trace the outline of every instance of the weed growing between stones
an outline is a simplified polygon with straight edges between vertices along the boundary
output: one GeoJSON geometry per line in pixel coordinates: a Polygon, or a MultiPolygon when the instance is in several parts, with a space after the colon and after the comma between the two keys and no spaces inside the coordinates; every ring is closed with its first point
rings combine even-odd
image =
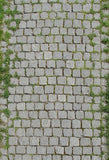
{"type": "MultiPolygon", "coordinates": [[[[10,3],[10,1],[8,0],[0,0],[0,87],[1,91],[0,92],[0,96],[1,98],[6,99],[9,97],[9,93],[8,88],[10,86],[10,82],[11,74],[9,72],[10,58],[10,54],[14,53],[13,52],[12,50],[8,49],[7,45],[9,45],[9,40],[11,36],[11,34],[6,30],[11,30],[13,31],[17,29],[20,21],[19,20],[14,18],[17,11],[16,10],[16,9],[11,10],[10,3]],[[12,22],[14,21],[16,22],[16,26],[15,27],[11,27],[11,22],[12,22]],[[7,17],[9,17],[9,20],[3,20],[7,17]],[[6,24],[6,28],[5,30],[4,27],[6,24]]],[[[8,108],[4,108],[6,109],[0,109],[0,122],[1,126],[0,131],[0,148],[2,148],[4,146],[6,150],[9,147],[8,142],[9,137],[8,134],[8,126],[6,129],[3,127],[6,127],[6,122],[3,122],[2,117],[2,115],[5,115],[5,117],[9,118],[10,114],[10,110],[9,112],[8,108]]]]}
{"type": "MultiPolygon", "coordinates": [[[[97,128],[100,129],[100,137],[106,137],[106,141],[107,151],[102,150],[101,155],[102,158],[106,157],[106,160],[109,160],[109,74],[103,77],[102,75],[101,78],[105,78],[106,82],[106,92],[102,92],[97,96],[100,96],[102,100],[100,107],[101,114],[102,113],[106,113],[106,116],[101,119],[101,126],[97,128]],[[106,124],[105,123],[104,125],[102,120],[105,120],[106,124]]],[[[101,50],[100,52],[105,54],[108,55],[109,53],[109,17],[108,13],[109,9],[109,1],[107,0],[101,0],[100,3],[101,4],[100,11],[97,11],[97,12],[93,10],[93,6],[90,11],[91,14],[100,13],[100,19],[99,21],[101,25],[96,28],[99,29],[101,35],[100,37],[102,45],[101,50]]],[[[93,43],[93,38],[96,37],[96,34],[94,33],[90,34],[89,33],[88,37],[90,40],[90,45],[94,47],[95,45],[95,43],[93,43]]],[[[93,98],[92,101],[94,104],[94,97],[98,95],[93,94],[92,87],[91,86],[90,96],[93,98]]],[[[107,58],[103,61],[105,62],[109,62],[109,58],[107,55],[107,58]]],[[[95,2],[92,0],[92,4],[95,2]]],[[[96,50],[95,53],[97,53],[96,50]]],[[[94,51],[93,52],[94,54],[94,51]]],[[[101,55],[100,56],[101,58],[101,55]]]]}
{"type": "Polygon", "coordinates": [[[106,114],[106,116],[104,118],[106,122],[106,124],[105,125],[101,125],[99,129],[101,130],[101,132],[100,137],[101,137],[105,136],[106,138],[107,152],[106,154],[107,158],[106,156],[107,160],[109,159],[109,73],[106,77],[105,75],[106,83],[106,92],[104,93],[102,93],[102,95],[104,98],[105,105],[101,104],[101,112],[107,113],[106,114]]]}
{"type": "MultiPolygon", "coordinates": [[[[4,33],[2,25],[3,25],[4,11],[5,13],[4,9],[4,5],[6,5],[6,2],[4,0],[0,0],[0,44],[1,42],[2,41],[6,39],[4,38],[8,39],[9,35],[7,32],[4,33]]],[[[5,82],[4,84],[10,80],[8,78],[6,82],[6,78],[9,76],[7,75],[6,77],[6,72],[7,73],[9,68],[6,69],[6,65],[5,67],[3,67],[4,61],[4,54],[6,54],[2,52],[1,47],[0,45],[0,84],[5,81],[5,82]]],[[[2,145],[3,135],[2,135],[4,132],[4,128],[0,128],[0,147],[2,147],[3,143],[2,145]]],[[[4,87],[5,91],[3,95],[2,94],[2,92],[0,95],[6,97],[4,96],[7,96],[8,95],[7,86],[2,87],[1,85],[0,88],[3,89],[4,87]],[[7,95],[6,95],[6,91],[7,91],[7,95]]],[[[1,115],[3,111],[4,110],[0,110],[0,117],[1,115]]],[[[1,119],[0,120],[1,125],[3,123],[1,119]]],[[[7,63],[6,60],[5,62],[7,63]]]]}
{"type": "MultiPolygon", "coordinates": [[[[101,153],[104,155],[104,154],[106,155],[106,159],[109,160],[109,74],[108,74],[104,77],[106,81],[106,91],[101,93],[101,97],[105,98],[102,100],[100,108],[101,108],[101,112],[107,113],[106,114],[106,116],[102,118],[104,119],[106,123],[101,125],[99,129],[100,129],[101,133],[100,132],[100,137],[106,137],[106,142],[107,150],[106,154],[105,152],[101,153]]],[[[109,17],[108,13],[109,9],[109,4],[108,0],[101,0],[101,8],[100,13],[101,17],[100,22],[100,30],[101,36],[102,34],[104,38],[101,41],[102,45],[103,43],[104,45],[102,52],[107,53],[105,54],[109,54],[109,17]]],[[[109,62],[109,58],[107,57],[105,61],[105,62],[109,62]]]]}

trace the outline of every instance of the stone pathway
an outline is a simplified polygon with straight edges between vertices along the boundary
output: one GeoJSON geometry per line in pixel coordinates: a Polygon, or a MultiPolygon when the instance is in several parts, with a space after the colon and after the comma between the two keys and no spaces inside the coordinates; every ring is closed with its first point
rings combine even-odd
{"type": "Polygon", "coordinates": [[[11,114],[8,122],[9,146],[8,150],[1,149],[2,153],[2,160],[104,160],[100,156],[105,147],[103,144],[105,139],[99,137],[100,130],[96,129],[100,126],[102,115],[99,111],[98,112],[101,98],[99,94],[101,90],[105,89],[105,81],[102,77],[108,72],[108,66],[106,62],[100,62],[106,57],[104,53],[101,53],[101,36],[98,29],[100,17],[100,0],[95,0],[92,2],[89,0],[77,0],[79,1],[71,0],[40,0],[40,2],[37,0],[13,0],[14,4],[21,13],[15,17],[20,19],[19,29],[13,32],[10,41],[10,47],[15,52],[11,55],[10,72],[12,75],[11,80],[11,84],[16,85],[9,88],[8,108],[11,112],[11,114]],[[90,13],[91,7],[96,12],[90,13]]]}

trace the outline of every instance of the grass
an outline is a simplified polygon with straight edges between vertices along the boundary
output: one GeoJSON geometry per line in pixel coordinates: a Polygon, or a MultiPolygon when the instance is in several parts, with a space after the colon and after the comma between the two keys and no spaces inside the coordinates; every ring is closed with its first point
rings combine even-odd
{"type": "Polygon", "coordinates": [[[106,9],[105,10],[109,9],[109,3],[106,3],[102,5],[102,9],[106,9]]]}
{"type": "Polygon", "coordinates": [[[109,52],[109,46],[103,50],[107,55],[109,52]]]}
{"type": "Polygon", "coordinates": [[[109,57],[104,60],[104,61],[109,63],[109,57]]]}
{"type": "MultiPolygon", "coordinates": [[[[102,93],[98,95],[102,97],[101,98],[100,111],[104,113],[107,113],[105,117],[104,118],[106,122],[105,126],[102,122],[102,118],[101,121],[101,126],[97,129],[100,129],[100,136],[101,138],[105,136],[106,138],[107,152],[106,157],[107,155],[106,160],[109,160],[109,74],[106,74],[108,75],[102,78],[105,78],[107,83],[106,84],[106,92],[100,92],[102,93]],[[104,96],[104,100],[103,98],[104,96]],[[106,105],[103,105],[104,104],[106,105]]],[[[95,29],[99,29],[100,33],[101,34],[106,35],[106,38],[103,38],[101,41],[101,43],[105,44],[106,47],[100,52],[105,52],[107,55],[109,52],[109,37],[108,39],[109,33],[109,15],[105,15],[103,12],[104,10],[108,10],[109,8],[109,0],[100,0],[101,6],[101,8],[99,12],[101,17],[99,21],[100,22],[100,26],[95,29]],[[108,29],[105,31],[101,30],[104,28],[103,27],[108,29]],[[104,3],[102,5],[102,2],[106,2],[104,3]]],[[[96,34],[92,34],[94,33],[90,34],[89,33],[88,37],[90,40],[90,45],[94,46],[96,44],[94,43],[93,42],[93,38],[96,37],[96,34]]],[[[90,95],[90,96],[94,98],[92,100],[93,102],[91,103],[94,103],[94,99],[95,95],[92,91],[92,90],[91,88],[90,95]]],[[[98,13],[98,12],[94,11],[92,7],[90,11],[91,14],[98,13]]],[[[109,57],[107,57],[105,61],[104,59],[105,62],[109,62],[109,57]]],[[[92,4],[93,6],[94,1],[95,0],[92,0],[92,4]]],[[[104,153],[102,151],[101,156],[102,157],[104,153]]],[[[89,76],[92,77],[92,75],[89,76]]]]}
{"type": "Polygon", "coordinates": [[[104,40],[103,38],[101,42],[104,44],[109,44],[109,38],[104,38],[104,40]]]}
{"type": "Polygon", "coordinates": [[[91,41],[90,44],[90,45],[94,47],[96,44],[96,43],[91,41]]]}
{"type": "MultiPolygon", "coordinates": [[[[10,7],[10,0],[0,0],[0,83],[2,90],[3,88],[4,93],[0,95],[1,96],[4,98],[8,98],[9,97],[9,93],[8,88],[10,85],[10,80],[11,76],[9,72],[10,58],[10,54],[14,53],[13,52],[12,50],[8,49],[7,48],[6,52],[2,52],[2,49],[1,42],[4,41],[9,45],[9,40],[11,36],[11,35],[8,31],[4,31],[3,26],[4,25],[6,25],[9,30],[13,30],[13,31],[17,29],[19,25],[20,21],[21,20],[17,19],[14,18],[16,14],[17,14],[21,13],[17,11],[17,8],[14,9],[16,10],[11,10],[10,7]],[[12,17],[8,20],[4,20],[4,16],[6,15],[12,17]],[[16,22],[16,27],[11,27],[11,22],[14,22],[12,21],[16,22]],[[6,8],[8,9],[4,10],[4,6],[8,7],[6,8]],[[2,84],[4,85],[1,85],[2,84]]],[[[1,123],[0,132],[0,148],[3,147],[5,147],[7,149],[9,147],[8,140],[9,139],[7,127],[5,130],[4,127],[5,123],[0,118],[0,125],[1,123]],[[5,146],[3,145],[2,140],[5,139],[5,146]],[[3,134],[4,132],[4,136],[3,134]]],[[[3,112],[8,119],[10,115],[10,112],[7,108],[5,109],[0,110],[0,116],[3,112]]],[[[0,155],[1,157],[1,152],[0,155]]]]}
{"type": "Polygon", "coordinates": [[[96,37],[96,34],[92,33],[93,34],[89,34],[88,36],[90,40],[93,40],[94,37],[96,37]]]}
{"type": "MultiPolygon", "coordinates": [[[[106,116],[104,117],[105,123],[106,121],[105,125],[103,124],[101,124],[101,126],[99,128],[101,132],[100,135],[101,139],[102,137],[106,137],[106,143],[107,147],[106,160],[109,160],[109,73],[104,77],[106,80],[106,91],[101,93],[101,97],[104,97],[104,100],[102,100],[100,106],[101,112],[106,113],[106,116]]],[[[104,20],[105,16],[106,17],[105,13],[104,15],[102,10],[108,10],[109,8],[109,4],[108,0],[101,0],[101,9],[100,13],[101,17],[100,22],[100,30],[101,34],[107,35],[106,36],[106,38],[103,38],[101,41],[102,43],[106,45],[106,46],[103,51],[104,52],[107,54],[109,53],[109,37],[108,39],[109,33],[109,15],[105,21],[104,20]],[[108,28],[108,31],[104,32],[102,32],[102,28],[104,27],[108,28]],[[107,2],[104,4],[102,4],[102,2],[107,2]]],[[[107,57],[105,61],[105,62],[109,62],[109,58],[107,57]]]]}
{"type": "Polygon", "coordinates": [[[101,104],[101,112],[107,113],[107,114],[104,118],[106,122],[105,126],[103,125],[102,124],[100,128],[101,132],[101,136],[105,136],[107,141],[106,140],[107,150],[108,148],[107,156],[107,160],[109,159],[109,73],[106,77],[105,75],[106,83],[106,91],[107,92],[103,93],[105,105],[101,104]]]}
{"type": "Polygon", "coordinates": [[[5,114],[8,119],[10,115],[10,113],[9,108],[8,110],[7,108],[3,110],[4,115],[5,114]]]}

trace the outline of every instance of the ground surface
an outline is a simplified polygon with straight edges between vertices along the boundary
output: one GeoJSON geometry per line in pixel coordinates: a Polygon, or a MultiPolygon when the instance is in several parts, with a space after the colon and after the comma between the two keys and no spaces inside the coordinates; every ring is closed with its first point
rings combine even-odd
{"type": "MultiPolygon", "coordinates": [[[[102,117],[101,113],[96,111],[100,109],[99,106],[101,97],[99,95],[101,89],[105,88],[105,81],[102,77],[108,72],[108,66],[106,62],[101,61],[107,57],[101,53],[101,36],[98,29],[100,17],[100,1],[98,0],[93,1],[93,3],[89,0],[79,0],[78,2],[73,0],[59,0],[58,2],[55,0],[40,0],[41,4],[36,0],[24,0],[23,3],[19,0],[13,0],[13,6],[17,6],[17,10],[23,13],[15,16],[20,19],[19,29],[12,33],[12,36],[10,40],[10,47],[15,53],[11,55],[10,72],[12,74],[11,83],[15,85],[14,87],[9,87],[10,94],[8,100],[8,108],[11,112],[11,114],[8,122],[9,144],[9,148],[7,151],[2,148],[2,160],[81,160],[103,160],[100,156],[103,148],[104,139],[99,136],[100,131],[97,129],[100,125],[102,117]],[[88,13],[92,7],[95,12],[92,13],[88,13]],[[13,59],[17,56],[16,60],[13,59]]],[[[12,27],[16,24],[12,23],[12,27]]]]}

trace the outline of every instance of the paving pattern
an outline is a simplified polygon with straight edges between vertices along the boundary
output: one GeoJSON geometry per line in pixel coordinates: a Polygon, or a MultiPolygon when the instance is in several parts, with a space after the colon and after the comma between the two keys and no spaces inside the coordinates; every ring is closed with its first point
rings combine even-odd
{"type": "MultiPolygon", "coordinates": [[[[103,77],[108,72],[108,66],[106,62],[101,61],[107,57],[104,53],[101,53],[101,36],[98,29],[100,17],[100,0],[94,0],[93,3],[89,0],[77,0],[79,1],[71,0],[40,0],[40,2],[37,0],[12,0],[13,4],[21,14],[15,16],[21,20],[18,29],[12,33],[12,37],[10,39],[10,47],[14,52],[11,56],[10,68],[11,78],[11,82],[14,86],[9,88],[10,95],[7,102],[3,100],[3,104],[8,103],[8,109],[12,112],[8,121],[9,147],[7,151],[2,148],[2,160],[104,160],[100,156],[105,147],[103,144],[105,139],[99,137],[100,130],[96,129],[100,126],[102,115],[99,111],[98,112],[101,98],[99,94],[101,90],[105,89],[105,81],[103,77]],[[90,13],[91,7],[96,12],[90,13]]],[[[12,27],[16,24],[12,23],[12,27]]]]}

